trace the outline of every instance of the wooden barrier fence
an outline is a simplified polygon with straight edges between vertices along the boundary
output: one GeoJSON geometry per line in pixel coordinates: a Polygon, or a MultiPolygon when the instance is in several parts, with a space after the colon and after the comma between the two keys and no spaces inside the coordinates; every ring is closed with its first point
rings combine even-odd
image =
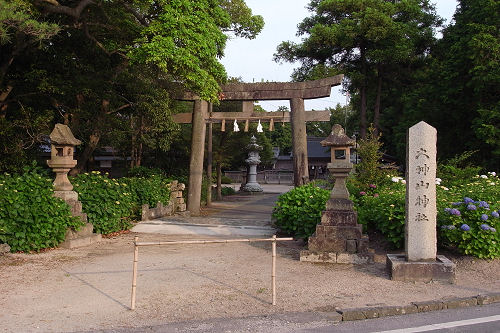
{"type": "Polygon", "coordinates": [[[277,241],[291,241],[295,239],[291,238],[277,238],[275,234],[270,238],[239,239],[217,240],[201,240],[179,241],[138,242],[138,236],[135,236],[134,241],[133,277],[132,278],[131,306],[131,310],[135,309],[137,281],[138,251],[140,246],[157,246],[168,245],[191,244],[200,244],[223,243],[253,242],[272,242],[272,264],[271,277],[272,299],[272,305],[276,305],[276,245],[277,241]]]}

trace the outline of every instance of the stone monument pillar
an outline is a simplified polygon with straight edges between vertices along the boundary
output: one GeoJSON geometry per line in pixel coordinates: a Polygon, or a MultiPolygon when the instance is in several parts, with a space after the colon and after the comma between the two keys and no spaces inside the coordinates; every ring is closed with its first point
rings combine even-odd
{"type": "Polygon", "coordinates": [[[249,166],[249,170],[246,184],[241,187],[239,191],[250,192],[262,192],[263,190],[261,186],[257,182],[257,165],[261,163],[260,158],[259,151],[262,150],[262,147],[256,143],[256,138],[252,135],[251,142],[247,147],[248,151],[249,149],[248,157],[245,161],[249,166]]]}
{"type": "Polygon", "coordinates": [[[362,225],[357,223],[357,214],[353,208],[353,204],[349,197],[345,181],[353,166],[350,162],[350,147],[355,146],[355,141],[347,136],[341,126],[337,124],[333,126],[331,134],[321,142],[322,146],[331,146],[331,162],[326,166],[335,178],[335,183],[330,195],[330,199],[326,202],[326,209],[322,212],[321,223],[316,226],[316,232],[308,239],[308,250],[300,252],[300,261],[361,264],[373,261],[373,254],[368,251],[369,240],[367,236],[362,234],[362,225]]]}
{"type": "Polygon", "coordinates": [[[408,130],[406,164],[406,206],[405,229],[405,255],[387,254],[387,265],[391,273],[391,279],[406,281],[423,281],[440,280],[453,283],[455,275],[455,265],[445,257],[437,254],[436,219],[437,214],[436,207],[436,187],[435,183],[437,166],[436,162],[437,148],[436,150],[437,134],[436,129],[422,121],[412,127],[408,130]]]}
{"type": "Polygon", "coordinates": [[[61,124],[56,124],[54,129],[50,135],[51,145],[51,159],[46,161],[48,165],[56,173],[56,177],[53,183],[54,187],[54,196],[63,199],[71,208],[72,215],[80,217],[85,224],[78,232],[71,229],[67,229],[65,240],[59,247],[72,248],[89,245],[100,240],[102,235],[93,233],[93,225],[87,222],[87,215],[82,212],[82,205],[78,198],[78,193],[72,191],[73,187],[68,178],[68,172],[78,163],[73,158],[74,146],[81,144],[81,141],[75,138],[68,126],[61,124]]]}

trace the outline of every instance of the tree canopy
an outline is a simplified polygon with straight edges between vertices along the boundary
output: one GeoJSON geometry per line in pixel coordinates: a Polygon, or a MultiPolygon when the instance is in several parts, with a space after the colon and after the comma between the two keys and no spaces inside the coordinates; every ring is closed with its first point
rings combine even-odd
{"type": "Polygon", "coordinates": [[[275,61],[299,61],[302,65],[293,73],[293,78],[298,81],[326,76],[338,73],[345,73],[348,80],[346,87],[354,96],[359,92],[360,130],[361,137],[365,137],[367,126],[367,106],[373,106],[373,123],[378,130],[381,110],[382,90],[402,76],[412,67],[419,63],[429,50],[434,40],[434,30],[441,22],[430,2],[426,0],[393,1],[377,0],[311,0],[308,7],[313,14],[299,23],[297,35],[303,36],[302,43],[284,42],[279,45],[275,57],[275,61]]]}
{"type": "Polygon", "coordinates": [[[84,142],[76,171],[82,170],[95,149],[105,143],[121,149],[125,156],[132,156],[133,164],[140,164],[143,149],[167,149],[177,128],[170,116],[175,110],[171,95],[180,89],[188,89],[207,100],[218,101],[220,86],[226,79],[226,72],[218,60],[223,55],[226,40],[230,34],[240,37],[253,38],[263,27],[262,17],[253,14],[243,0],[163,0],[153,1],[117,0],[16,0],[10,1],[0,0],[0,152],[3,162],[0,169],[9,169],[29,155],[30,149],[38,146],[54,122],[63,122],[69,125],[78,137],[84,142]]]}

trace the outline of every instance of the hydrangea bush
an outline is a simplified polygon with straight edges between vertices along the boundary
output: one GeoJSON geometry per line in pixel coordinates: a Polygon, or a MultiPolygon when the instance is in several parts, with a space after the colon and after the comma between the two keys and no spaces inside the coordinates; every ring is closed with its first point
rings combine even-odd
{"type": "Polygon", "coordinates": [[[444,208],[444,214],[440,214],[440,235],[444,242],[455,246],[464,253],[482,258],[495,258],[500,257],[500,233],[497,231],[500,227],[500,221],[498,207],[491,206],[487,201],[475,200],[469,197],[465,197],[462,201],[453,203],[451,207],[444,208]]]}
{"type": "MultiPolygon", "coordinates": [[[[465,253],[483,258],[491,258],[500,257],[499,251],[498,233],[483,233],[478,231],[493,231],[488,226],[498,231],[498,219],[495,217],[498,213],[500,193],[500,182],[495,172],[481,175],[477,175],[459,185],[453,186],[438,178],[436,179],[438,232],[440,245],[452,245],[465,253]],[[470,197],[482,199],[470,203],[470,197]],[[461,200],[467,196],[467,205],[461,200]],[[466,211],[458,208],[462,203],[466,211]],[[467,234],[462,233],[468,228],[467,234]],[[456,205],[452,206],[455,201],[456,205]]],[[[405,180],[401,177],[389,175],[390,183],[373,189],[373,191],[366,191],[356,192],[351,188],[351,195],[358,213],[359,222],[370,228],[380,231],[395,248],[402,248],[404,244],[405,216],[405,180]]]]}
{"type": "Polygon", "coordinates": [[[65,239],[66,229],[71,228],[76,230],[84,224],[80,219],[71,215],[70,207],[62,200],[53,196],[53,180],[40,173],[39,170],[27,168],[22,175],[11,175],[7,173],[0,175],[0,243],[6,243],[11,247],[11,251],[38,251],[45,248],[56,247],[65,239]]]}
{"type": "Polygon", "coordinates": [[[383,234],[393,248],[400,248],[404,246],[405,212],[405,191],[404,180],[399,177],[394,177],[393,182],[381,187],[372,187],[367,191],[359,191],[359,196],[354,193],[351,195],[358,213],[358,222],[364,225],[364,229],[378,230],[383,234]]]}
{"type": "Polygon", "coordinates": [[[272,214],[275,225],[282,231],[295,237],[305,239],[312,235],[315,231],[316,225],[321,221],[321,212],[325,209],[326,203],[329,197],[330,191],[318,187],[313,184],[307,184],[293,189],[279,196],[278,200],[272,214]]]}
{"type": "Polygon", "coordinates": [[[157,175],[152,175],[148,178],[140,177],[135,177],[115,179],[108,178],[106,174],[102,174],[98,171],[92,171],[94,172],[81,174],[71,179],[74,186],[74,190],[79,193],[79,200],[82,202],[83,210],[88,215],[88,221],[94,225],[94,231],[100,233],[106,234],[122,230],[128,230],[131,226],[131,221],[139,217],[141,206],[148,203],[153,208],[159,200],[167,205],[170,195],[169,180],[163,176],[157,175]]]}

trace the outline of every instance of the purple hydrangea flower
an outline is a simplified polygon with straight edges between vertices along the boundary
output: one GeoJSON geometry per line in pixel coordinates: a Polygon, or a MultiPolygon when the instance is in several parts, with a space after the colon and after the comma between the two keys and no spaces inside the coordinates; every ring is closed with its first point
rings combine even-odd
{"type": "Polygon", "coordinates": [[[371,188],[375,188],[378,187],[374,184],[369,184],[369,187],[371,188]]]}
{"type": "Polygon", "coordinates": [[[461,214],[459,210],[457,209],[452,209],[450,212],[451,216],[452,215],[460,216],[461,214]]]}
{"type": "Polygon", "coordinates": [[[366,192],[362,191],[361,190],[360,195],[366,195],[366,192]]]}
{"type": "Polygon", "coordinates": [[[488,215],[486,214],[482,214],[481,216],[481,220],[485,221],[488,220],[488,215]]]}
{"type": "Polygon", "coordinates": [[[467,206],[467,210],[476,210],[477,208],[476,206],[472,204],[468,204],[467,206]]]}
{"type": "Polygon", "coordinates": [[[451,208],[445,208],[444,211],[449,213],[451,210],[451,208]]]}
{"type": "Polygon", "coordinates": [[[463,203],[461,202],[456,202],[452,203],[452,205],[457,206],[457,205],[461,205],[463,203]]]}
{"type": "Polygon", "coordinates": [[[491,228],[489,225],[485,224],[481,224],[481,226],[480,226],[482,230],[490,230],[491,228]]]}
{"type": "Polygon", "coordinates": [[[472,203],[475,201],[471,199],[472,198],[466,197],[464,199],[464,203],[469,204],[467,203],[472,203]]]}
{"type": "Polygon", "coordinates": [[[491,233],[492,232],[496,232],[496,229],[494,228],[490,228],[491,233]]]}
{"type": "Polygon", "coordinates": [[[498,212],[499,211],[493,211],[491,214],[492,217],[497,218],[500,216],[498,212]]]}
{"type": "Polygon", "coordinates": [[[466,224],[462,224],[460,228],[461,230],[465,231],[469,231],[470,229],[470,227],[466,224]]]}
{"type": "Polygon", "coordinates": [[[480,201],[479,203],[479,207],[485,208],[488,209],[489,207],[488,203],[484,201],[480,201]]]}

